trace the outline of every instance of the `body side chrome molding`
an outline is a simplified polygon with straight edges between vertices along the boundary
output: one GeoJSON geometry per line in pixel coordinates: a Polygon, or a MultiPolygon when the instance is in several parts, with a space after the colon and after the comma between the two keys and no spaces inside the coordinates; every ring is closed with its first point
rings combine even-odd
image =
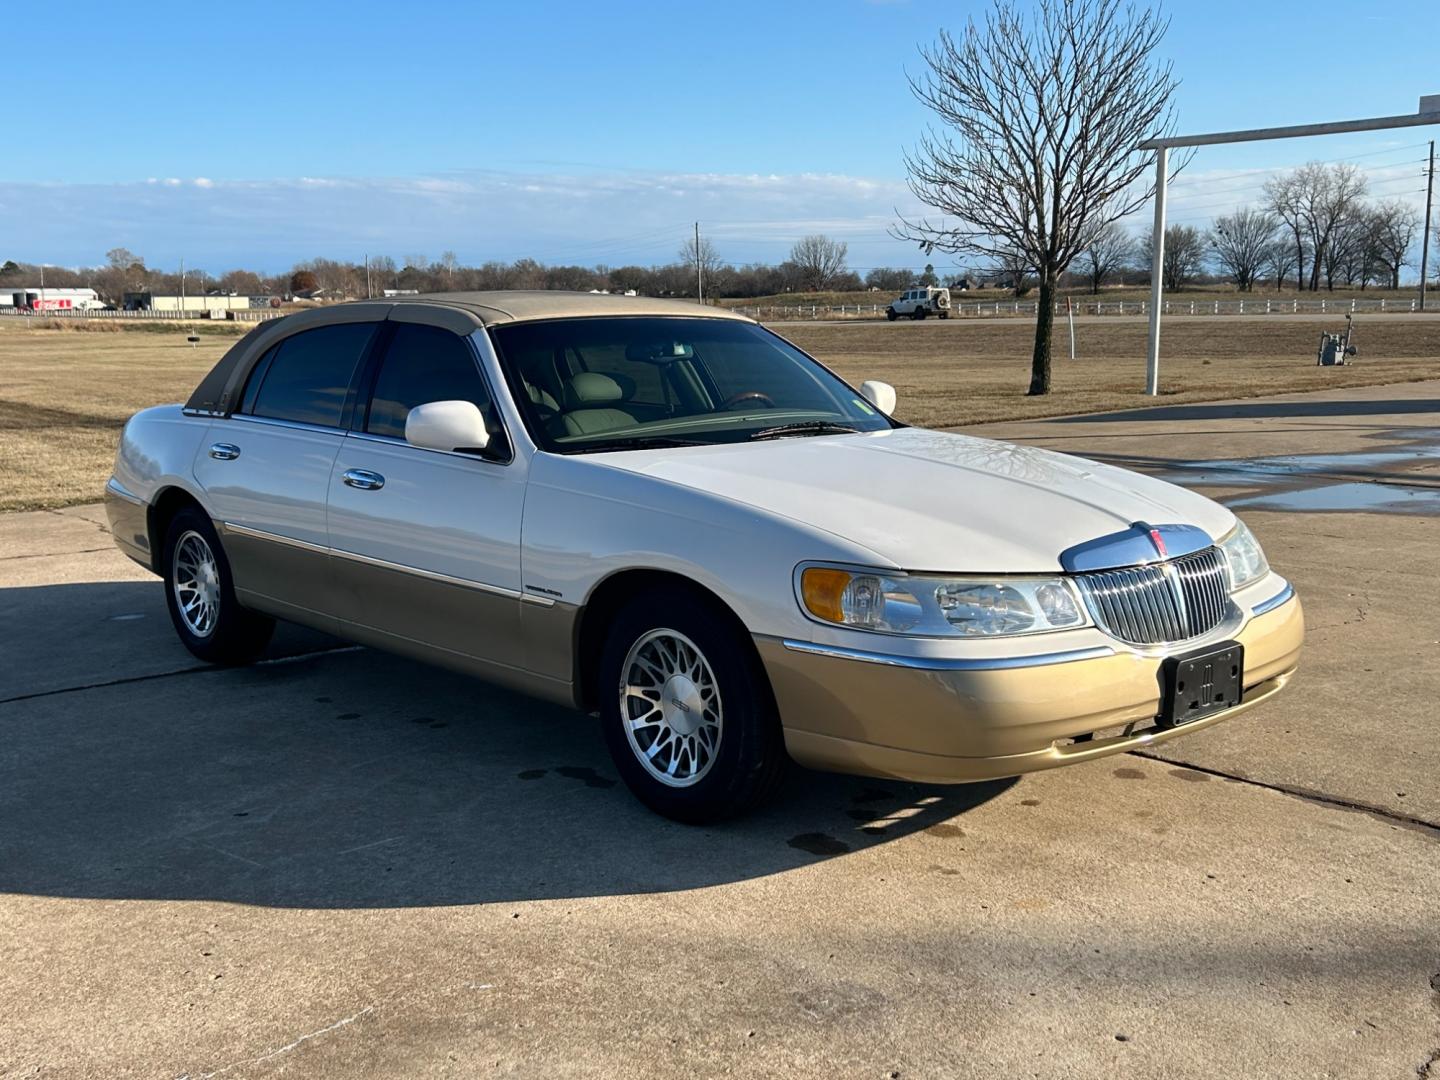
{"type": "Polygon", "coordinates": [[[330,549],[326,546],[317,544],[291,537],[252,528],[225,521],[221,521],[220,525],[223,532],[268,541],[318,554],[330,554],[330,549]]]}
{"type": "Polygon", "coordinates": [[[1287,581],[1282,589],[1272,597],[1255,605],[1252,610],[1252,617],[1263,615],[1283,605],[1296,595],[1292,584],[1287,581]]]}
{"type": "Polygon", "coordinates": [[[783,647],[792,651],[835,658],[924,671],[961,671],[1000,670],[1053,665],[1116,655],[1116,650],[1108,646],[1095,646],[1081,649],[1023,656],[975,658],[908,657],[793,640],[782,639],[783,647]]]}
{"type": "Polygon", "coordinates": [[[523,601],[542,606],[552,606],[555,601],[549,598],[531,595],[503,587],[440,573],[317,544],[228,522],[220,522],[223,532],[272,542],[317,554],[323,554],[440,583],[523,601]]]}

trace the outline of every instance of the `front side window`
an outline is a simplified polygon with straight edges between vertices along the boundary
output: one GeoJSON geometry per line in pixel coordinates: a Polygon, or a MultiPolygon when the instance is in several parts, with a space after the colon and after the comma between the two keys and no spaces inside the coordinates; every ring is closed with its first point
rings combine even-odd
{"type": "Polygon", "coordinates": [[[513,396],[538,447],[560,453],[742,441],[791,433],[818,434],[881,430],[895,426],[854,390],[782,338],[752,323],[713,318],[616,317],[520,322],[492,327],[490,332],[513,396]]]}
{"type": "Polygon", "coordinates": [[[396,327],[378,371],[364,426],[366,433],[404,440],[406,419],[412,407],[437,401],[460,400],[473,402],[485,417],[492,440],[489,457],[501,450],[495,439],[504,435],[469,343],[447,330],[427,325],[400,323],[396,327]]]}
{"type": "Polygon", "coordinates": [[[343,323],[305,331],[287,338],[271,351],[252,373],[243,400],[242,408],[254,416],[329,427],[340,427],[346,400],[356,368],[376,329],[375,323],[343,323]]]}

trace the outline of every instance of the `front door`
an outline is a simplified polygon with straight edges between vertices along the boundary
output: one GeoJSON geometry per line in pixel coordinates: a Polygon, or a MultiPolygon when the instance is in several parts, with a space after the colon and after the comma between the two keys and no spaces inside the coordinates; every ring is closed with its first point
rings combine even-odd
{"type": "Polygon", "coordinates": [[[524,665],[520,629],[520,531],[525,479],[515,464],[470,340],[445,328],[394,321],[391,336],[331,470],[328,498],[329,528],[342,620],[390,637],[392,646],[418,645],[509,668],[524,665]],[[486,417],[492,440],[484,453],[440,452],[410,445],[404,440],[405,421],[411,407],[442,400],[472,400],[486,417]]]}
{"type": "Polygon", "coordinates": [[[246,384],[240,407],[231,417],[213,421],[194,467],[217,521],[240,599],[251,606],[314,625],[328,626],[335,602],[328,552],[325,500],[332,466],[343,441],[353,380],[378,323],[345,323],[316,328],[285,338],[257,363],[246,384]]]}

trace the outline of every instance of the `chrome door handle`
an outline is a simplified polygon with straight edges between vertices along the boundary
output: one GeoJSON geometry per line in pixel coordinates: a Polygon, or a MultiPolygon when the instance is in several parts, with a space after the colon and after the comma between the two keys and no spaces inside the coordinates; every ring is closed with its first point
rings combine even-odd
{"type": "Polygon", "coordinates": [[[240,448],[234,444],[222,442],[218,442],[209,447],[209,454],[212,458],[220,460],[232,460],[240,456],[240,448]]]}
{"type": "Polygon", "coordinates": [[[382,475],[372,471],[360,469],[348,469],[343,474],[343,482],[352,487],[362,490],[378,490],[384,486],[385,479],[382,475]]]}

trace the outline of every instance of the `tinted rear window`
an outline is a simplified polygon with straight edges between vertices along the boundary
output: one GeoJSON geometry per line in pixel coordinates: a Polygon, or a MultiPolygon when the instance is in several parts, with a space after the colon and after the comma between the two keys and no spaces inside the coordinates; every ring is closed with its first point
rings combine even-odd
{"type": "Polygon", "coordinates": [[[349,323],[323,327],[297,334],[281,342],[266,370],[255,372],[262,380],[250,411],[255,416],[330,427],[340,426],[346,399],[355,370],[376,328],[374,323],[349,323]]]}

